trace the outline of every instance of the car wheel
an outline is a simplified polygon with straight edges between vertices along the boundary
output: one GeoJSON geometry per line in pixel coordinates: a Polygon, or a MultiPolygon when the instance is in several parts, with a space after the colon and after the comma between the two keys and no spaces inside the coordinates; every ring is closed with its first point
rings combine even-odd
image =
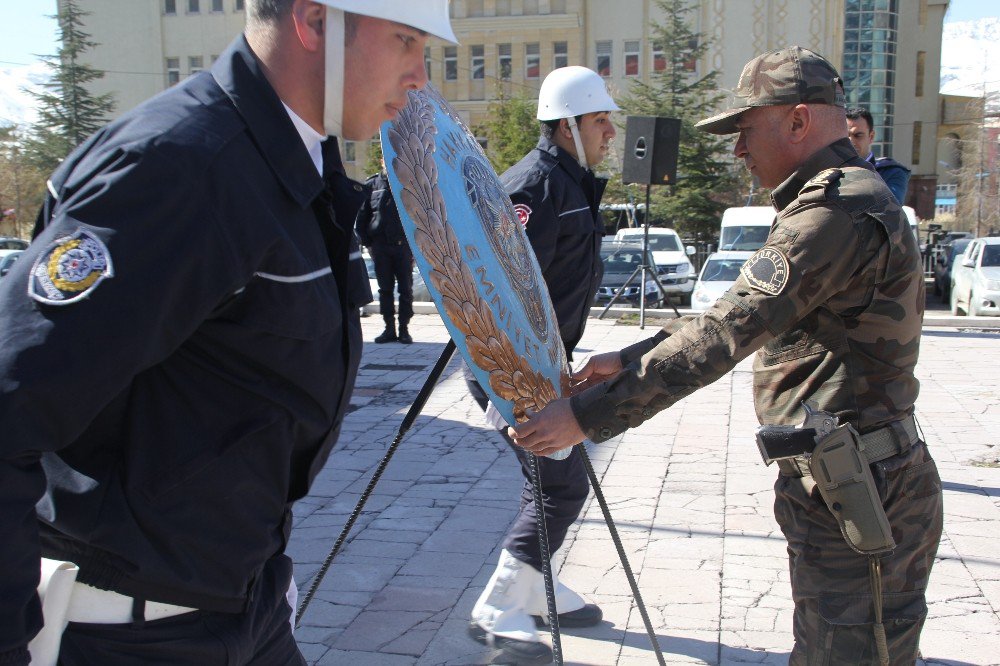
{"type": "Polygon", "coordinates": [[[950,303],[950,285],[944,285],[941,289],[940,298],[940,302],[946,304],[950,303]]]}

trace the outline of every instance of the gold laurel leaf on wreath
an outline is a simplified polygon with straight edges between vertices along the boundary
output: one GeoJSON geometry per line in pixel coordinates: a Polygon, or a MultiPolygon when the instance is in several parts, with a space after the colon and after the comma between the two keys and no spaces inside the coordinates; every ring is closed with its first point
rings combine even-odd
{"type": "Polygon", "coordinates": [[[437,166],[434,160],[435,142],[434,109],[419,93],[410,93],[407,105],[388,132],[389,140],[396,153],[393,163],[397,177],[404,187],[400,199],[416,226],[415,241],[431,268],[430,280],[440,294],[445,314],[466,337],[466,346],[477,367],[489,373],[489,384],[500,397],[513,402],[516,421],[524,420],[528,409],[538,410],[557,396],[552,383],[528,364],[516,351],[506,332],[499,327],[492,311],[477,291],[474,277],[462,258],[458,240],[447,223],[446,206],[437,184],[437,166]]]}

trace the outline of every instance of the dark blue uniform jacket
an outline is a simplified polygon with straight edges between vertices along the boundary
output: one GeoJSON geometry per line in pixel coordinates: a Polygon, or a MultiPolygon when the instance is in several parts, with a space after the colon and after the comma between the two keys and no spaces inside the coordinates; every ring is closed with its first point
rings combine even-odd
{"type": "Polygon", "coordinates": [[[147,599],[224,612],[241,611],[266,560],[284,549],[291,528],[290,506],[306,492],[334,445],[348,404],[362,348],[358,307],[372,299],[353,229],[360,185],[346,179],[338,158],[327,150],[326,189],[293,125],[243,37],[239,37],[209,72],[190,78],[105,127],[67,158],[52,178],[44,228],[0,288],[0,572],[0,662],[36,633],[42,622],[36,595],[39,555],[77,562],[82,582],[147,599]],[[50,306],[26,295],[31,265],[58,239],[83,229],[105,243],[114,271],[79,302],[50,306]]]}
{"type": "Polygon", "coordinates": [[[543,136],[534,149],[502,175],[501,180],[522,221],[546,282],[560,329],[560,334],[569,357],[583,335],[587,317],[603,275],[600,247],[604,231],[598,209],[606,182],[580,166],[574,157],[543,136]]]}
{"type": "Polygon", "coordinates": [[[368,195],[363,202],[357,218],[357,232],[364,246],[380,244],[399,245],[406,244],[406,238],[394,198],[390,189],[386,175],[380,172],[366,180],[368,195]]]}

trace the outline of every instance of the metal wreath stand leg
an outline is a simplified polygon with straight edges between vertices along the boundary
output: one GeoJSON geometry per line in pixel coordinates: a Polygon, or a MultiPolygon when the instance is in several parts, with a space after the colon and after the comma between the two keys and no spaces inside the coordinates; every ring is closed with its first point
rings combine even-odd
{"type": "MultiPolygon", "coordinates": [[[[296,612],[295,627],[299,626],[303,616],[331,565],[361,513],[365,505],[406,433],[411,428],[456,349],[455,341],[449,340],[404,418],[395,436],[330,551],[313,579],[296,612]]],[[[561,641],[550,560],[550,552],[544,512],[544,499],[542,495],[540,472],[536,455],[532,454],[529,458],[529,466],[537,517],[537,531],[541,554],[547,606],[547,618],[552,640],[553,657],[556,664],[563,665],[561,641]]],[[[579,450],[593,489],[612,537],[659,664],[664,666],[665,662],[640,593],[606,502],[597,477],[583,443],[576,445],[579,450]]]]}

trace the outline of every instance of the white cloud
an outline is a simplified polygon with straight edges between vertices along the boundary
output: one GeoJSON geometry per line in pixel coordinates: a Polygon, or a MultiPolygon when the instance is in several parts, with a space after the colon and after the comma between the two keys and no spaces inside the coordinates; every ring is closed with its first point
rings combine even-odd
{"type": "Polygon", "coordinates": [[[36,121],[35,100],[22,89],[27,88],[37,91],[41,90],[41,84],[48,80],[50,69],[41,61],[29,65],[0,67],[0,122],[24,125],[36,121]]]}

